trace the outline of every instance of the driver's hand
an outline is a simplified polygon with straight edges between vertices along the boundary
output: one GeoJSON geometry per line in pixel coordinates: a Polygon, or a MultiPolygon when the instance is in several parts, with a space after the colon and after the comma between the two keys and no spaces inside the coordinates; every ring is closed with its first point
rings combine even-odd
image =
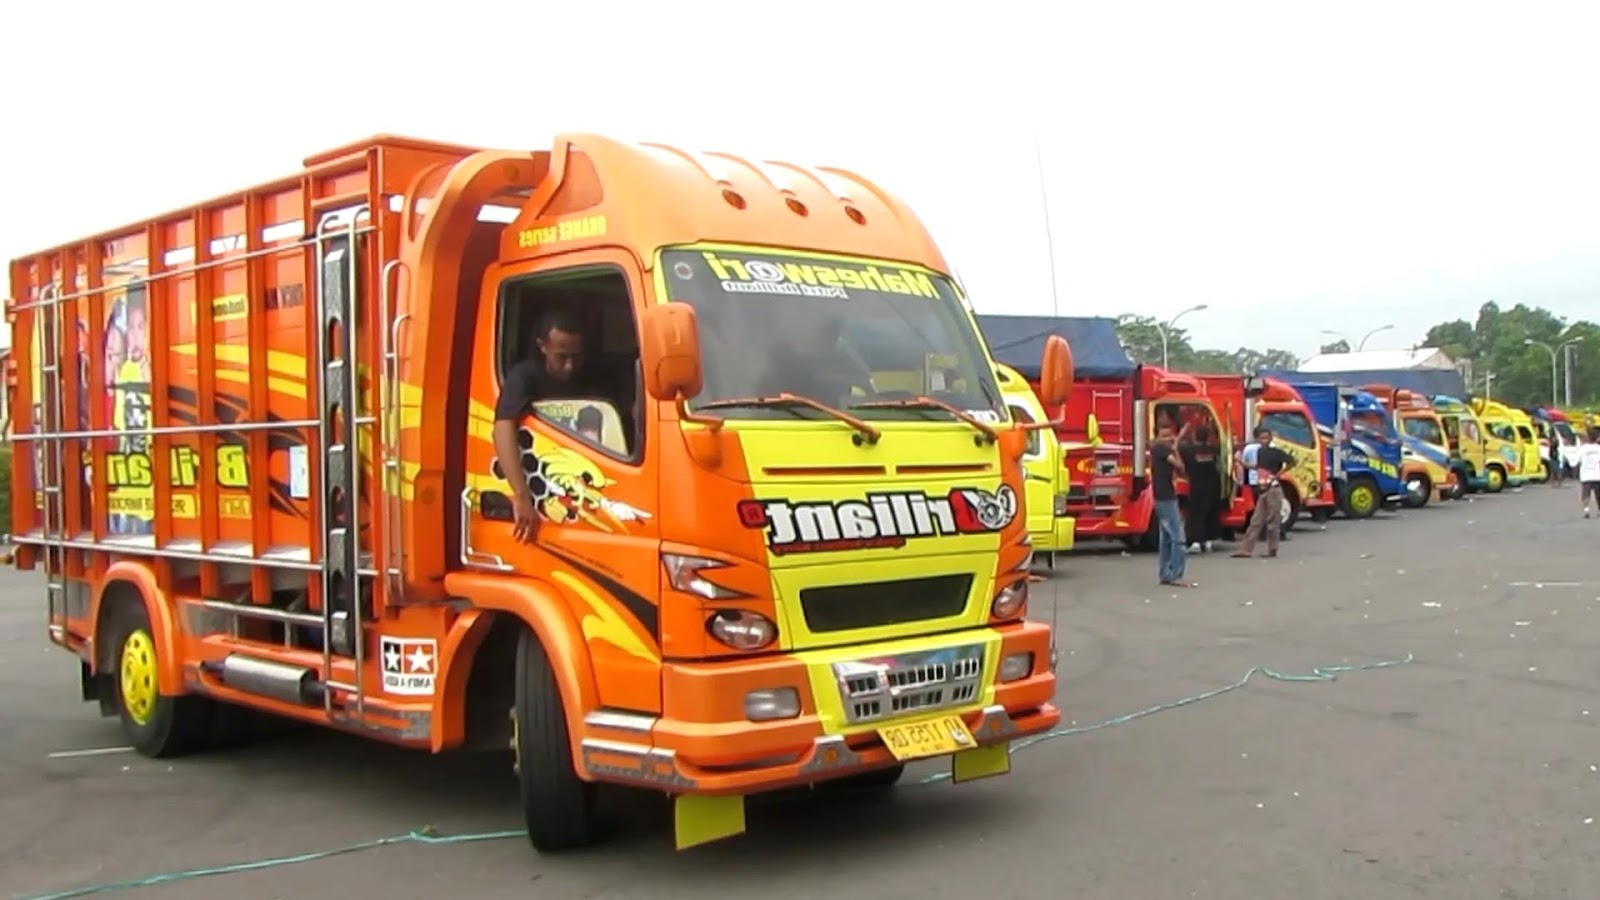
{"type": "Polygon", "coordinates": [[[513,535],[519,542],[532,544],[535,540],[539,524],[539,515],[532,498],[516,494],[513,498],[513,508],[514,516],[513,535]]]}

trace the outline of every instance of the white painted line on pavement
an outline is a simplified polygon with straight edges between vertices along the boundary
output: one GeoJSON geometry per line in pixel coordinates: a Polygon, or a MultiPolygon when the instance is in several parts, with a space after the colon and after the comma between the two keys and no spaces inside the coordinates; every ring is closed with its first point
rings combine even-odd
{"type": "Polygon", "coordinates": [[[88,749],[56,751],[48,754],[48,758],[59,759],[107,755],[134,751],[132,747],[126,746],[95,748],[88,749]]]}

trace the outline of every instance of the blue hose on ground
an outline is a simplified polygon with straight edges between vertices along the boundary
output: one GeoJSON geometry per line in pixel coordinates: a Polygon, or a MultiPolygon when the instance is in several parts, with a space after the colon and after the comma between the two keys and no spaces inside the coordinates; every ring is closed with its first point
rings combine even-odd
{"type": "MultiPolygon", "coordinates": [[[[218,875],[252,871],[314,861],[397,844],[418,843],[433,845],[456,844],[526,837],[525,832],[517,830],[451,835],[435,835],[430,825],[407,833],[335,848],[261,860],[167,873],[119,882],[96,885],[24,898],[19,900],[62,900],[218,875]]],[[[1089,725],[1064,728],[1014,742],[1011,748],[1013,754],[1034,745],[1059,738],[1110,728],[1158,713],[1198,703],[1242,688],[1256,675],[1283,682],[1332,682],[1342,673],[1383,669],[1411,663],[1415,657],[1409,653],[1402,658],[1370,663],[1319,666],[1304,674],[1283,673],[1264,666],[1255,666],[1231,684],[1089,725]]],[[[931,784],[950,778],[949,772],[940,772],[916,783],[931,784]]]]}

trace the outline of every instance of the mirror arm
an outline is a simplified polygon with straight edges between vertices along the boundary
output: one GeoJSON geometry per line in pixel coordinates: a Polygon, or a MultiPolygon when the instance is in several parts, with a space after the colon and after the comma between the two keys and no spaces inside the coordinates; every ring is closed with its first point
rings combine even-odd
{"type": "Polygon", "coordinates": [[[688,398],[680,390],[676,397],[675,403],[680,420],[704,426],[713,433],[719,432],[725,423],[725,419],[717,417],[694,412],[688,408],[688,398]]]}

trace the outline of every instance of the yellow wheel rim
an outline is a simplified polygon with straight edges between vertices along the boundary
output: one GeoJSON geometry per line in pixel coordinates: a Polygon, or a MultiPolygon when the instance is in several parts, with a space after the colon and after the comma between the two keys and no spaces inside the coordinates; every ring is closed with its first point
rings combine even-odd
{"type": "Polygon", "coordinates": [[[1358,512],[1364,513],[1371,509],[1375,503],[1375,499],[1370,490],[1364,487],[1358,487],[1351,495],[1350,499],[1351,507],[1358,512]]]}
{"type": "Polygon", "coordinates": [[[156,653],[152,639],[145,629],[136,629],[124,640],[120,660],[120,690],[124,707],[132,720],[141,725],[147,724],[154,711],[158,695],[157,686],[156,653]]]}
{"type": "Polygon", "coordinates": [[[1498,487],[1503,481],[1503,476],[1498,468],[1492,468],[1489,473],[1489,482],[1492,487],[1498,487]]]}

